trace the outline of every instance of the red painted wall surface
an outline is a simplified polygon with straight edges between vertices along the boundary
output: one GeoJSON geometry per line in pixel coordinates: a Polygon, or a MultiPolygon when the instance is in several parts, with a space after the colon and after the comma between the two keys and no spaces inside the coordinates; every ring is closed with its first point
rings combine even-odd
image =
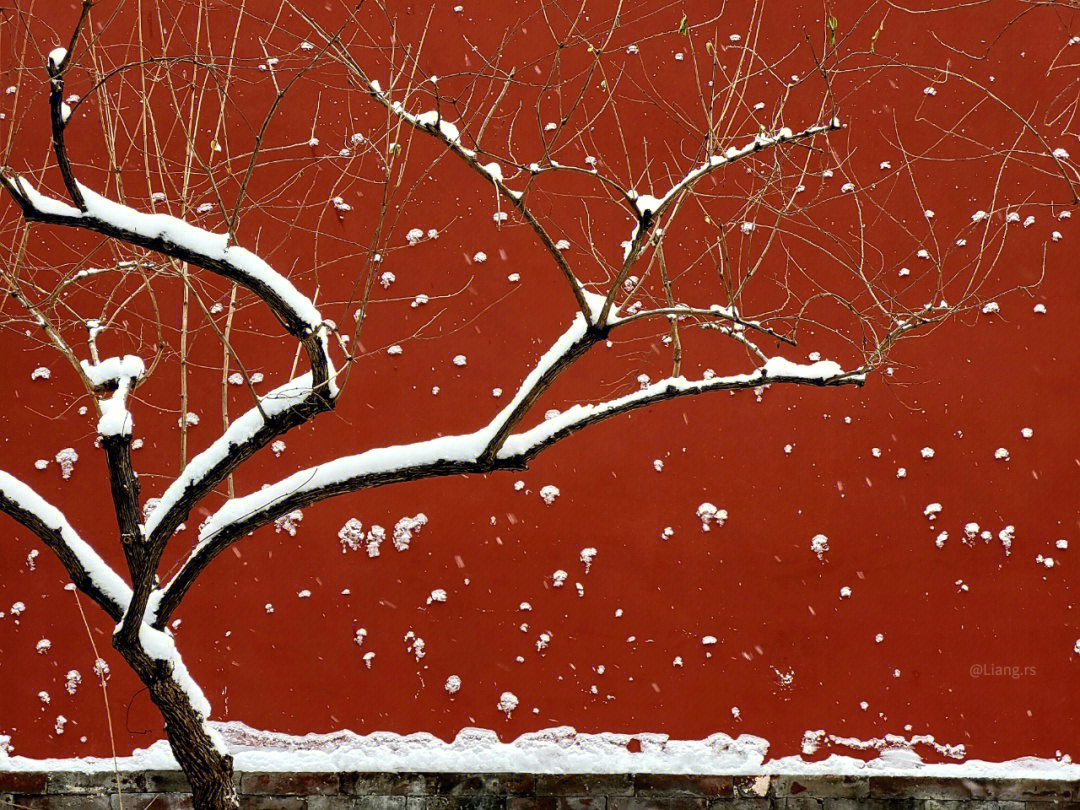
{"type": "MultiPolygon", "coordinates": [[[[504,738],[553,725],[698,738],[717,731],[766,737],[774,755],[798,753],[805,730],[862,738],[926,733],[989,760],[1080,751],[1075,556],[1080,553],[1077,302],[1076,219],[1057,219],[1073,196],[1047,159],[1005,172],[996,201],[1036,220],[1012,227],[990,283],[996,290],[1045,278],[1037,292],[1004,297],[999,314],[972,314],[897,349],[893,377],[874,376],[863,389],[774,389],[670,402],[584,431],[541,456],[528,472],[412,483],[340,498],[307,510],[294,535],[264,528],[215,561],[180,609],[177,643],[220,718],[291,733],[340,729],[432,732],[447,739],[468,725],[496,728],[504,738]],[[343,552],[336,533],[350,517],[387,527],[421,511],[430,519],[406,552],[343,552]],[[727,523],[705,534],[694,511],[705,500],[729,511],[727,523]],[[962,543],[966,522],[994,532],[991,542],[962,543]],[[505,689],[522,701],[509,719],[495,705],[505,689]],[[1016,538],[1007,556],[996,534],[1011,523],[1016,538]],[[410,631],[427,643],[420,661],[406,647],[410,631]],[[829,537],[823,561],[809,547],[817,533],[829,537]],[[562,492],[550,506],[537,493],[549,483],[562,492]],[[589,572],[578,559],[584,547],[598,549],[589,572]],[[451,697],[442,684],[456,673],[463,688],[451,697]],[[569,572],[566,587],[551,587],[557,568],[569,572]],[[936,521],[923,515],[931,502],[944,505],[936,521]],[[447,590],[446,603],[427,603],[436,588],[447,590]]],[[[444,157],[404,203],[383,264],[398,280],[382,289],[361,338],[366,353],[338,410],[287,436],[280,457],[266,450],[235,477],[239,493],[339,454],[477,428],[495,413],[494,386],[510,392],[572,316],[573,300],[527,226],[494,223],[495,197],[470,171],[444,157]],[[438,228],[439,238],[406,248],[405,232],[438,228]]],[[[837,3],[840,50],[875,50],[913,64],[958,70],[991,90],[1000,105],[940,71],[888,69],[833,77],[845,128],[819,167],[842,160],[823,221],[848,237],[860,227],[854,203],[836,192],[846,177],[889,203],[862,223],[875,261],[894,275],[923,245],[944,252],[1000,182],[987,163],[919,164],[917,197],[905,177],[897,139],[912,153],[936,148],[942,122],[991,144],[1011,146],[1028,117],[1051,146],[1080,153],[1070,122],[1076,100],[1076,14],[1001,1],[931,15],[837,3]]],[[[84,598],[85,622],[62,569],[30,535],[5,520],[0,568],[0,729],[25,756],[109,754],[106,702],[91,672],[96,650],[111,666],[106,697],[119,752],[160,738],[157,710],[109,647],[110,622],[84,598]],[[70,669],[83,677],[74,695],[63,686],[70,669]]],[[[327,317],[352,325],[350,299],[382,192],[348,177],[335,156],[350,134],[384,126],[385,116],[331,67],[308,78],[283,102],[250,193],[263,207],[246,214],[239,237],[317,299],[327,317]],[[341,215],[324,202],[340,193],[354,209],[341,215]]],[[[780,79],[751,85],[746,100],[774,106],[783,80],[812,72],[825,21],[820,4],[729,5],[694,42],[676,33],[682,14],[699,24],[716,11],[693,4],[624,6],[617,36],[623,141],[611,119],[600,120],[578,148],[624,176],[626,148],[638,181],[649,166],[655,189],[692,166],[700,142],[650,97],[695,114],[694,63],[713,34],[725,46],[760,22],[758,48],[780,79]]],[[[58,505],[112,563],[122,565],[101,454],[72,369],[21,327],[1,332],[0,463],[58,505]],[[70,479],[33,465],[70,446],[80,455],[70,479]],[[53,370],[49,380],[30,380],[39,365],[53,370]]],[[[553,47],[535,2],[435,4],[420,61],[430,75],[476,69],[512,33],[502,64],[528,75],[553,47]]],[[[67,39],[78,10],[71,4],[39,5],[3,22],[4,83],[20,90],[0,98],[13,169],[38,173],[49,159],[45,76],[36,53],[67,39]]],[[[159,292],[170,350],[134,406],[144,498],[158,495],[178,469],[179,285],[169,281],[159,292]]],[[[269,32],[277,3],[247,3],[237,55],[243,61],[228,117],[229,151],[244,154],[273,96],[262,52],[298,61],[306,33],[296,17],[269,32]]],[[[598,249],[617,259],[632,223],[585,178],[549,182],[543,212],[574,244],[568,256],[592,282],[583,229],[590,226],[598,249]]],[[[603,350],[549,392],[539,411],[632,390],[638,373],[660,378],[671,364],[657,334],[641,332],[634,341],[603,350]]],[[[189,379],[195,451],[219,433],[221,344],[196,312],[189,379]]],[[[267,390],[289,374],[295,346],[248,295],[237,349],[267,390]]],[[[207,51],[192,5],[141,8],[148,52],[207,51]]],[[[90,251],[92,265],[127,255],[95,237],[36,227],[27,246],[35,261],[65,271],[90,251]]],[[[83,182],[106,189],[99,104],[83,104],[67,135],[83,182]]],[[[129,201],[148,209],[150,190],[180,191],[144,174],[138,105],[130,105],[118,140],[129,201]]],[[[133,59],[138,4],[100,3],[93,20],[115,63],[133,59]]],[[[540,142],[533,108],[520,109],[512,91],[488,136],[531,158],[540,142]]],[[[698,337],[685,373],[742,371],[746,357],[698,337]]],[[[111,352],[154,343],[144,296],[132,304],[132,319],[103,339],[111,352]]],[[[792,93],[782,122],[794,128],[819,120],[822,85],[807,81],[792,93]]],[[[400,42],[417,42],[428,20],[427,4],[394,4],[400,42]]],[[[210,44],[222,59],[237,27],[235,7],[212,5],[210,44]]],[[[843,346],[811,331],[789,357],[848,357],[843,346]]],[[[587,3],[580,30],[598,41],[614,11],[610,3],[587,3]]],[[[0,202],[7,262],[15,249],[17,208],[0,202]]],[[[169,561],[182,559],[211,503],[176,537],[169,561]]],[[[174,121],[158,120],[169,157],[183,156],[183,136],[174,121]]],[[[208,301],[227,301],[227,285],[195,273],[208,301]]],[[[732,171],[713,187],[736,196],[751,180],[732,171]]],[[[440,152],[416,137],[408,158],[423,166],[440,152]]],[[[328,29],[344,21],[339,7],[309,4],[328,29]]],[[[190,207],[215,198],[196,171],[190,207]]],[[[245,388],[229,387],[231,415],[250,406],[245,388]]],[[[690,212],[682,251],[690,255],[701,214],[690,212]]],[[[217,109],[194,138],[205,158],[217,109]]],[[[86,73],[73,73],[67,92],[86,91],[86,73]]],[[[566,57],[576,72],[588,64],[580,48],[566,57]]],[[[834,273],[824,256],[813,254],[815,272],[834,273]]],[[[108,286],[76,300],[92,307],[108,286]]],[[[190,65],[173,64],[171,76],[191,77],[190,65]]],[[[43,183],[62,190],[54,167],[43,183]]],[[[221,228],[216,210],[198,221],[221,228]]],[[[377,54],[361,51],[379,77],[377,54]]],[[[1043,149],[1028,132],[1021,148],[1043,149]]]]}

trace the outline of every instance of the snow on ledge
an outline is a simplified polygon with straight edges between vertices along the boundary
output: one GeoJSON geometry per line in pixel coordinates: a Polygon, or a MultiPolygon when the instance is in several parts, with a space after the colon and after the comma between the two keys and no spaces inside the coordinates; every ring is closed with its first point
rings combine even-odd
{"type": "MultiPolygon", "coordinates": [[[[673,740],[663,734],[578,733],[572,727],[560,727],[524,734],[512,742],[502,743],[494,730],[465,728],[449,743],[425,732],[403,735],[382,731],[363,736],[349,731],[299,736],[254,730],[240,722],[213,723],[233,755],[235,770],[247,772],[475,772],[574,773],[670,773],[674,774],[907,776],[957,778],[1080,779],[1080,764],[1032,757],[997,763],[975,760],[944,764],[923,763],[910,741],[891,736],[883,748],[870,740],[869,747],[882,748],[878,757],[869,761],[835,754],[813,763],[796,756],[767,760],[768,741],[745,733],[734,739],[720,732],[701,740],[673,740]],[[641,743],[639,753],[626,750],[631,738],[641,743]]],[[[176,764],[165,740],[121,758],[36,759],[4,755],[4,738],[0,736],[0,772],[51,771],[99,772],[176,769],[176,764]]]]}

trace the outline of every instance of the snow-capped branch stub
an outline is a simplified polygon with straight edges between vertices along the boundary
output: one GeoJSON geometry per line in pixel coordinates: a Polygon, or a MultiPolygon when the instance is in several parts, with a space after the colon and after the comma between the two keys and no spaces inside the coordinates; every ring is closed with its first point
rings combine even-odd
{"type": "Polygon", "coordinates": [[[110,397],[100,400],[101,415],[98,422],[97,430],[99,435],[103,437],[120,436],[130,436],[132,432],[133,419],[126,407],[126,399],[128,394],[133,386],[133,380],[129,377],[124,377],[118,382],[117,387],[110,397]]]}
{"type": "Polygon", "coordinates": [[[67,49],[63,47],[58,47],[51,50],[47,58],[47,64],[50,75],[56,71],[67,56],[67,49]]]}
{"type": "Polygon", "coordinates": [[[317,329],[322,322],[322,316],[309,298],[298,291],[294,285],[262,259],[247,249],[229,243],[229,235],[214,233],[172,216],[160,213],[144,213],[101,196],[80,183],[76,184],[84,199],[87,209],[85,213],[66,203],[41,194],[21,175],[14,178],[27,204],[37,212],[47,216],[70,220],[91,219],[109,226],[113,229],[132,234],[147,240],[159,240],[190,252],[208,260],[226,265],[240,277],[270,290],[281,304],[310,331],[317,329]]]}
{"type": "Polygon", "coordinates": [[[44,500],[30,487],[4,471],[0,471],[0,509],[9,506],[29,514],[57,536],[58,541],[68,550],[86,573],[93,586],[123,611],[132,598],[131,588],[70,525],[61,511],[44,500]]]}
{"type": "MultiPolygon", "coordinates": [[[[84,373],[96,390],[114,389],[111,396],[100,400],[101,416],[98,423],[98,433],[102,436],[130,436],[133,422],[130,412],[126,408],[126,398],[145,373],[145,365],[140,357],[133,355],[126,355],[122,357],[115,356],[96,362],[81,361],[81,365],[84,373]]],[[[91,326],[91,334],[96,336],[97,326],[91,326]]]]}
{"type": "MultiPolygon", "coordinates": [[[[142,378],[145,373],[145,365],[140,357],[133,355],[113,356],[97,362],[81,361],[82,369],[88,380],[98,389],[106,389],[111,388],[126,379],[136,381],[142,378]]],[[[92,327],[91,335],[95,337],[100,328],[92,327]]]]}

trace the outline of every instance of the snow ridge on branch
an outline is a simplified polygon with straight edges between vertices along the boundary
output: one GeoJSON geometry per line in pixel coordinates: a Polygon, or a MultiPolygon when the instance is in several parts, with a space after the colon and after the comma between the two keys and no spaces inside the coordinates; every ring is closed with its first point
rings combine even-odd
{"type": "MultiPolygon", "coordinates": [[[[745,389],[779,382],[820,386],[862,385],[866,375],[861,371],[844,371],[839,364],[826,360],[803,366],[775,356],[750,373],[692,381],[682,377],[667,378],[629,395],[597,404],[575,405],[560,415],[519,433],[510,432],[552,376],[604,336],[578,312],[569,328],[558,338],[526,377],[512,401],[486,426],[474,432],[401,445],[377,448],[304,469],[247,495],[230,499],[200,526],[198,542],[175,576],[162,589],[163,594],[153,608],[155,626],[162,626],[200,572],[233,542],[288,512],[334,495],[392,483],[436,476],[488,472],[501,469],[520,469],[543,449],[589,425],[656,402],[711,391],[745,389]]],[[[600,295],[590,294],[599,306],[600,295]]]]}
{"type": "Polygon", "coordinates": [[[39,495],[30,487],[5,471],[0,470],[0,509],[31,531],[51,549],[65,566],[73,582],[94,599],[109,615],[118,620],[129,604],[132,596],[132,589],[71,526],[62,512],[39,495]]]}

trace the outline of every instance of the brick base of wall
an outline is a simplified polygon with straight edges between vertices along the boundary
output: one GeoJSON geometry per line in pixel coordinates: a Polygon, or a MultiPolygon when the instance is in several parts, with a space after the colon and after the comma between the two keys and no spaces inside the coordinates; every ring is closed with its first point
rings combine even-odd
{"type": "MultiPolygon", "coordinates": [[[[244,810],[753,810],[769,808],[788,810],[1054,810],[1063,807],[1080,809],[1080,783],[1060,780],[994,779],[946,779],[913,777],[771,776],[749,777],[642,774],[589,775],[424,773],[236,773],[235,780],[244,810]]],[[[55,772],[0,773],[0,808],[29,808],[44,810],[175,810],[192,807],[188,784],[179,770],[109,774],[55,772]]]]}

